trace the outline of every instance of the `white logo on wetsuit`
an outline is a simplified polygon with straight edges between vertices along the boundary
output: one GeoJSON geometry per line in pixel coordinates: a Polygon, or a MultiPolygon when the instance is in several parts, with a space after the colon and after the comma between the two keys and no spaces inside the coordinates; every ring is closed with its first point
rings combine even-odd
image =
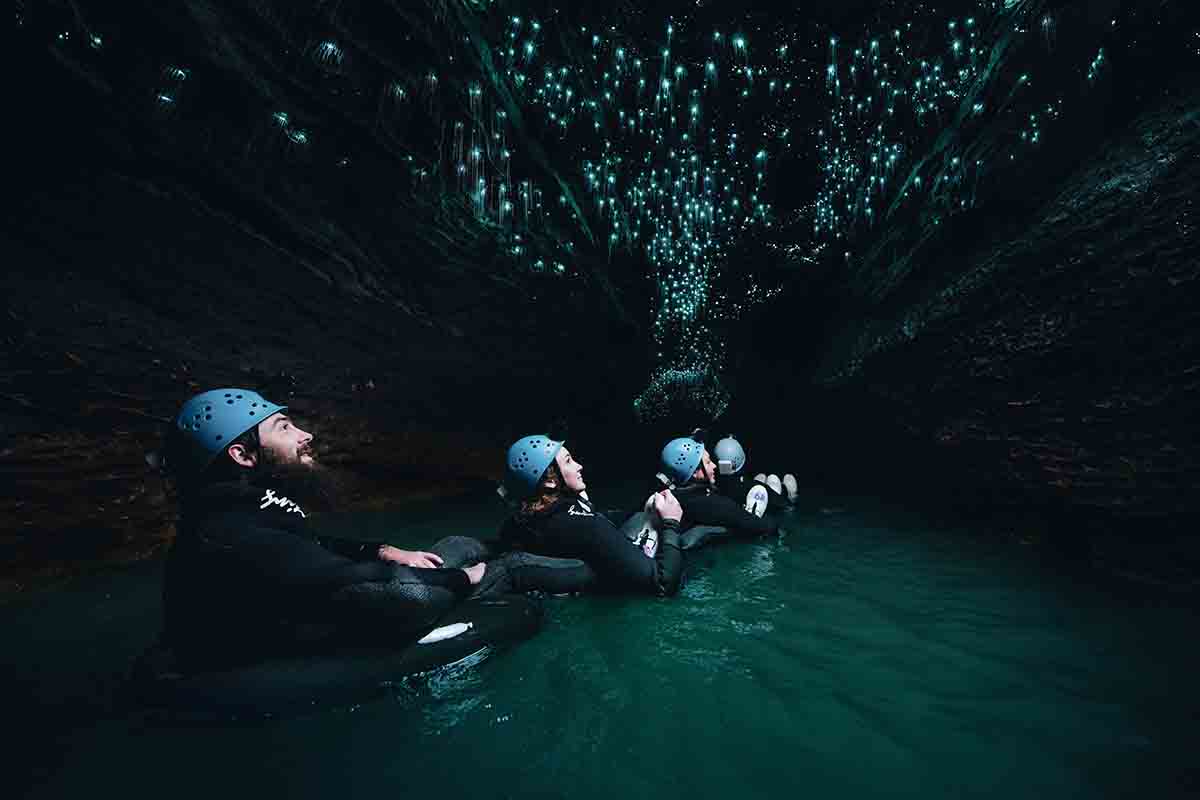
{"type": "Polygon", "coordinates": [[[270,489],[266,489],[261,501],[260,510],[265,509],[273,505],[277,505],[284,509],[287,513],[298,513],[303,518],[307,518],[299,505],[285,496],[277,496],[274,490],[270,489]]]}
{"type": "Polygon", "coordinates": [[[568,514],[578,516],[594,516],[590,506],[586,501],[579,499],[577,502],[568,508],[568,514]]]}

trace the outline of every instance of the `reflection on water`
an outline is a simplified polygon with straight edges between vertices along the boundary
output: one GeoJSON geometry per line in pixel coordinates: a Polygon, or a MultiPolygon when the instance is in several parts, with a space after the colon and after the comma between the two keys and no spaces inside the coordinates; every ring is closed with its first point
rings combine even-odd
{"type": "MultiPolygon", "coordinates": [[[[818,797],[1162,797],[1184,795],[1196,784],[1189,747],[1196,704],[1195,614],[1175,601],[1142,598],[1042,567],[1034,551],[841,501],[841,514],[794,514],[781,541],[726,543],[689,555],[687,584],[675,600],[599,597],[550,599],[544,631],[515,649],[477,655],[421,678],[398,681],[379,701],[269,722],[191,726],[156,723],[115,709],[119,670],[157,626],[157,571],[153,565],[72,585],[5,612],[4,625],[16,659],[6,682],[19,725],[14,761],[36,776],[32,797],[61,797],[116,791],[129,798],[169,791],[174,798],[259,791],[305,797],[423,791],[452,797],[777,796],[782,792],[818,797]]],[[[425,544],[443,535],[495,529],[496,506],[441,504],[402,515],[344,518],[339,523],[400,533],[398,543],[425,544]]]]}

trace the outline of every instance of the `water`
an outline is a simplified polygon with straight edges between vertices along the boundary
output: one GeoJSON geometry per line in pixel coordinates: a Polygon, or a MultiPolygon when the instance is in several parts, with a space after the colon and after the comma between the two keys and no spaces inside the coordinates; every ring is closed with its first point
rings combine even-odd
{"type": "MultiPolygon", "coordinates": [[[[844,499],[841,513],[799,512],[786,520],[787,535],[778,542],[723,544],[690,556],[687,584],[676,600],[595,597],[551,600],[544,631],[517,647],[362,705],[284,720],[200,725],[166,724],[112,711],[119,672],[157,627],[157,564],[85,580],[34,597],[2,615],[9,655],[8,755],[17,767],[18,787],[34,797],[79,797],[92,792],[208,798],[228,792],[314,797],[425,793],[454,797],[554,798],[784,796],[856,798],[1170,797],[1196,794],[1198,773],[1191,747],[1198,715],[1196,614],[1179,599],[1147,597],[1097,578],[1056,572],[1031,548],[933,524],[897,510],[844,499]]],[[[497,505],[482,500],[342,518],[333,522],[417,546],[444,535],[494,529],[497,505]]]]}

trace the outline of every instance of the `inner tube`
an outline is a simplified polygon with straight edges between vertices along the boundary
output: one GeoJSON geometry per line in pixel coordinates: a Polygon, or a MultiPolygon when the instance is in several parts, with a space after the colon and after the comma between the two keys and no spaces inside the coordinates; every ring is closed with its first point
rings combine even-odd
{"type": "MultiPolygon", "coordinates": [[[[697,549],[711,542],[730,537],[732,532],[727,528],[722,526],[696,525],[680,533],[680,549],[686,551],[697,549]]],[[[649,522],[650,517],[648,512],[642,511],[635,513],[625,520],[621,527],[622,532],[632,541],[637,541],[643,529],[649,522]]]]}
{"type": "Polygon", "coordinates": [[[513,594],[473,598],[458,605],[421,638],[429,643],[410,643],[400,647],[357,647],[329,653],[272,659],[229,670],[184,674],[174,671],[170,652],[155,644],[136,661],[126,688],[126,697],[135,706],[186,718],[226,718],[285,715],[325,705],[344,705],[364,700],[406,677],[417,676],[463,662],[473,663],[502,647],[529,638],[541,627],[541,603],[524,595],[513,594]]]}
{"type": "Polygon", "coordinates": [[[734,537],[729,528],[723,526],[703,525],[696,525],[684,531],[680,536],[680,544],[683,551],[698,549],[713,542],[734,537]]]}

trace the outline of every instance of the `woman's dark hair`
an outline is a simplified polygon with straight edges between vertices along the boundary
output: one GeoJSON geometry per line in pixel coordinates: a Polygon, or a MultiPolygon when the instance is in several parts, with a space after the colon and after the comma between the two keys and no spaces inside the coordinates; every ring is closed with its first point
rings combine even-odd
{"type": "Polygon", "coordinates": [[[558,501],[563,496],[564,483],[563,476],[556,462],[551,462],[539,482],[537,493],[521,502],[519,514],[526,516],[530,516],[540,513],[558,501]],[[548,486],[547,482],[553,482],[554,486],[548,486]]]}

